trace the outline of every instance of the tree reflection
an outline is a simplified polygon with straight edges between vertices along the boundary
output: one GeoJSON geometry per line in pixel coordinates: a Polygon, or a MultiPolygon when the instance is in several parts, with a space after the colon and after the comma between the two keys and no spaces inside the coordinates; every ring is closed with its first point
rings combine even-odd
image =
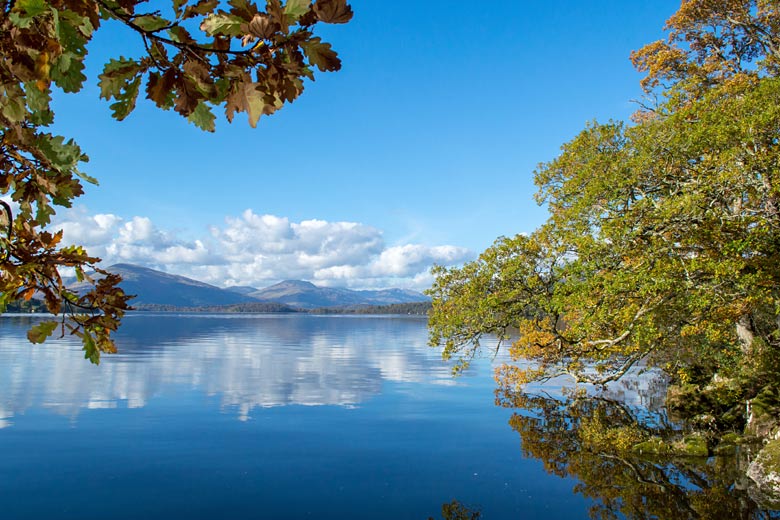
{"type": "MultiPolygon", "coordinates": [[[[478,520],[482,518],[481,513],[478,511],[470,508],[461,503],[457,499],[450,502],[443,504],[441,514],[443,520],[478,520]]],[[[429,517],[428,520],[434,520],[434,517],[429,517]]]]}
{"type": "Polygon", "coordinates": [[[637,444],[650,438],[668,439],[681,434],[662,412],[650,413],[646,409],[630,407],[615,400],[583,395],[573,395],[556,398],[546,395],[534,395],[500,389],[497,394],[497,404],[517,409],[510,419],[510,426],[521,435],[523,455],[541,460],[547,471],[562,477],[573,477],[579,480],[574,491],[594,500],[590,513],[591,518],[662,519],[759,519],[780,518],[780,511],[765,511],[751,499],[749,483],[744,471],[744,455],[701,457],[639,454],[636,449],[637,444]]]}

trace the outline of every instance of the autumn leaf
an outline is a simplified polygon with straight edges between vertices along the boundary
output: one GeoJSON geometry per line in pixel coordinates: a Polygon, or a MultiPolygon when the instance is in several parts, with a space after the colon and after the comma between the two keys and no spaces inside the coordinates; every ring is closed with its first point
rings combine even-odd
{"type": "Polygon", "coordinates": [[[250,34],[261,39],[270,39],[275,33],[281,29],[281,27],[277,22],[273,21],[267,16],[258,14],[254,16],[248,25],[247,30],[250,34]]]}
{"type": "Polygon", "coordinates": [[[205,15],[212,12],[216,8],[218,4],[218,0],[199,0],[196,4],[192,5],[186,7],[182,16],[182,19],[186,19],[194,17],[200,15],[205,15]]]}
{"type": "Polygon", "coordinates": [[[317,0],[314,5],[314,11],[318,19],[326,23],[332,23],[337,24],[349,22],[353,16],[353,12],[346,0],[317,0]]]}
{"type": "Polygon", "coordinates": [[[44,343],[47,338],[54,332],[58,325],[57,321],[45,321],[33,327],[28,331],[27,336],[29,341],[35,344],[39,344],[44,343]]]}
{"type": "Polygon", "coordinates": [[[301,47],[311,63],[316,66],[322,71],[338,71],[341,67],[341,60],[337,57],[337,53],[333,51],[330,44],[322,42],[320,37],[315,37],[301,43],[301,47]]]}
{"type": "MultiPolygon", "coordinates": [[[[214,107],[224,105],[226,118],[231,122],[236,112],[245,112],[253,128],[263,114],[271,114],[301,94],[305,77],[313,79],[313,65],[308,64],[300,44],[311,37],[319,20],[310,0],[266,0],[264,14],[253,0],[172,0],[167,10],[136,0],[98,2],[84,1],[14,0],[6,6],[7,27],[0,31],[0,78],[0,117],[6,124],[0,159],[0,192],[14,200],[13,217],[4,209],[0,220],[14,220],[2,228],[0,308],[41,295],[51,313],[64,313],[63,326],[83,343],[86,357],[97,363],[101,352],[116,351],[110,335],[117,329],[131,297],[118,288],[120,278],[103,271],[81,245],[61,246],[62,234],[44,230],[60,207],[71,208],[75,199],[84,193],[83,182],[98,183],[79,168],[88,158],[71,139],[49,133],[44,128],[53,123],[52,84],[65,93],[81,91],[86,80],[84,64],[93,35],[107,19],[141,38],[132,58],[121,56],[120,39],[115,41],[116,53],[104,66],[98,78],[99,98],[109,100],[113,117],[122,121],[135,109],[140,89],[158,108],[172,109],[205,131],[215,131],[214,107]],[[60,273],[62,268],[71,269],[92,289],[76,295],[63,287],[60,273]],[[240,49],[242,38],[254,46],[240,49]],[[89,309],[95,312],[81,314],[74,309],[89,309]],[[99,272],[101,276],[89,277],[87,272],[99,272]],[[169,20],[165,12],[172,12],[175,19],[169,20]]],[[[335,70],[340,62],[329,45],[318,40],[309,44],[310,59],[322,70],[335,70]]],[[[334,22],[351,14],[345,2],[320,1],[319,15],[334,22]]],[[[38,325],[30,333],[31,341],[41,342],[52,332],[49,325],[38,325]]]]}
{"type": "Polygon", "coordinates": [[[172,107],[174,101],[173,88],[175,84],[175,71],[172,69],[168,69],[161,75],[156,72],[150,73],[147,84],[146,90],[148,99],[154,101],[157,106],[164,109],[168,109],[172,107]]]}

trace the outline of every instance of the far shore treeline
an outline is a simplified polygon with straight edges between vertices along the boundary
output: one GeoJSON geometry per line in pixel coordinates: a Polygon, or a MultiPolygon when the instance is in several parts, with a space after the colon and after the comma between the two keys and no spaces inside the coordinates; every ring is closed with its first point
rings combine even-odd
{"type": "MultiPolygon", "coordinates": [[[[204,313],[293,313],[327,315],[346,314],[366,315],[377,314],[392,315],[413,315],[426,316],[431,308],[431,302],[418,302],[383,305],[360,305],[325,307],[310,309],[303,309],[279,303],[257,302],[235,304],[196,306],[188,307],[158,304],[142,304],[135,306],[133,310],[139,312],[181,312],[204,313]]],[[[39,300],[33,299],[27,301],[15,302],[7,306],[6,313],[48,313],[45,303],[39,300]]]]}

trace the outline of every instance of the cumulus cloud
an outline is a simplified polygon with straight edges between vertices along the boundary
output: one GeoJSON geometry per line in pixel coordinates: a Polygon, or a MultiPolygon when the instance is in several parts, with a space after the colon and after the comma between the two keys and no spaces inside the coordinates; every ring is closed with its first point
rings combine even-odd
{"type": "Polygon", "coordinates": [[[418,244],[386,245],[381,229],[354,222],[331,222],[320,220],[291,221],[287,218],[273,215],[259,215],[248,209],[240,215],[227,217],[221,226],[211,226],[209,236],[185,241],[172,231],[159,228],[149,218],[136,216],[128,220],[109,214],[90,215],[83,208],[67,211],[54,226],[63,229],[65,242],[85,245],[90,253],[102,257],[104,266],[120,262],[138,264],[194,278],[221,286],[240,285],[263,287],[284,279],[304,279],[322,285],[358,288],[382,288],[391,286],[421,289],[428,287],[432,281],[428,271],[434,263],[452,265],[468,260],[474,256],[467,249],[451,245],[431,246],[418,244]]]}
{"type": "Polygon", "coordinates": [[[89,215],[82,207],[65,213],[63,217],[55,222],[54,227],[63,229],[63,242],[84,245],[90,254],[103,258],[105,265],[122,262],[138,264],[158,268],[163,268],[170,265],[196,265],[219,263],[219,257],[213,254],[201,240],[187,242],[157,228],[149,218],[137,216],[128,221],[112,214],[103,214],[89,215]]]}

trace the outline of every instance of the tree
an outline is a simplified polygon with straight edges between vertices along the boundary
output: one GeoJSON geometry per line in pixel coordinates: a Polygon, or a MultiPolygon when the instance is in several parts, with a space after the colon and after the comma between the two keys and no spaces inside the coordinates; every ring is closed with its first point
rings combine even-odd
{"type": "Polygon", "coordinates": [[[518,338],[508,349],[516,363],[501,367],[499,378],[507,388],[568,373],[580,382],[604,384],[619,378],[640,362],[663,368],[679,383],[710,383],[714,374],[734,380],[733,399],[749,399],[765,386],[780,380],[776,359],[780,353],[780,214],[780,133],[780,79],[778,75],[780,20],[777,2],[760,0],[684,0],[679,11],[668,21],[669,39],[649,44],[631,55],[638,70],[648,73],[642,85],[655,100],[642,106],[631,125],[622,122],[592,123],[562,148],[560,156],[536,169],[537,200],[547,205],[551,214],[544,226],[527,236],[500,239],[476,261],[456,269],[437,268],[430,325],[431,343],[444,346],[444,356],[460,356],[465,364],[477,351],[484,333],[506,338],[516,329],[518,338]]]}
{"type": "MultiPolygon", "coordinates": [[[[50,313],[62,316],[61,328],[82,338],[86,357],[97,364],[101,353],[116,350],[110,333],[116,330],[130,298],[117,286],[121,279],[96,266],[99,260],[77,245],[61,245],[62,235],[45,229],[57,207],[71,207],[72,201],[83,193],[83,182],[97,183],[78,168],[89,159],[74,141],[45,131],[55,121],[50,99],[53,87],[68,93],[80,91],[86,79],[83,70],[90,40],[101,25],[111,20],[139,37],[145,51],[137,58],[121,56],[106,63],[99,77],[101,97],[111,101],[112,116],[121,121],[133,111],[142,88],[147,98],[164,111],[172,109],[203,130],[215,131],[214,107],[221,107],[230,123],[238,112],[245,112],[253,128],[262,116],[271,114],[303,93],[305,79],[314,80],[314,68],[324,72],[340,70],[341,63],[332,47],[313,32],[318,23],[348,23],[353,13],[346,0],[267,0],[262,8],[253,0],[174,0],[151,7],[141,0],[0,0],[0,195],[10,194],[10,201],[0,200],[0,313],[10,303],[42,296],[50,313]],[[93,288],[85,294],[75,294],[63,285],[61,269],[72,268],[80,281],[91,281],[93,288]]],[[[41,343],[58,328],[58,322],[47,321],[30,330],[29,340],[41,343]]]]}

